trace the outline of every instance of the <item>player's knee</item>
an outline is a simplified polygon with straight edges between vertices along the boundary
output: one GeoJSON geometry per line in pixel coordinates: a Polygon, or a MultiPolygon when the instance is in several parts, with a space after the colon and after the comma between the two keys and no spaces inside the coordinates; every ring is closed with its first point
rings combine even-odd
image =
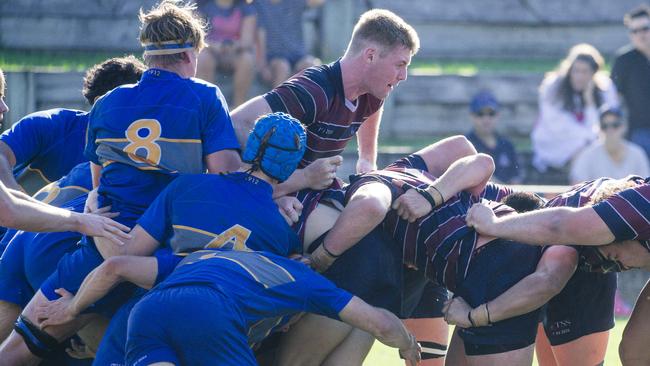
{"type": "Polygon", "coordinates": [[[421,356],[423,361],[428,360],[438,359],[446,357],[448,346],[445,344],[429,341],[422,340],[418,340],[421,346],[421,356]]]}
{"type": "Polygon", "coordinates": [[[58,340],[43,330],[23,315],[20,315],[14,325],[14,329],[22,338],[25,344],[31,353],[39,358],[46,359],[50,357],[62,347],[58,340]]]}
{"type": "Polygon", "coordinates": [[[390,207],[390,195],[386,196],[367,192],[361,191],[356,192],[350,202],[354,201],[360,212],[362,212],[367,219],[372,221],[383,220],[390,207]]]}
{"type": "Polygon", "coordinates": [[[478,155],[477,153],[476,159],[478,166],[482,171],[486,171],[493,172],[495,169],[495,164],[493,158],[489,155],[483,153],[479,153],[478,155]]]}
{"type": "Polygon", "coordinates": [[[461,135],[455,135],[457,136],[452,136],[445,139],[445,144],[447,149],[452,149],[459,158],[465,156],[473,155],[477,153],[477,152],[473,145],[465,136],[461,135]]]}
{"type": "Polygon", "coordinates": [[[650,353],[647,348],[647,346],[643,340],[635,340],[628,336],[624,333],[623,337],[618,349],[621,361],[624,366],[646,365],[650,364],[650,353]]]}

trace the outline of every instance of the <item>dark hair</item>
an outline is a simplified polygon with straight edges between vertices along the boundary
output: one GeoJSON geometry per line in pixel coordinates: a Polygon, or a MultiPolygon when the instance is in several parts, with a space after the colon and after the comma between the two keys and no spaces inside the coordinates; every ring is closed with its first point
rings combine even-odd
{"type": "Polygon", "coordinates": [[[625,14],[624,18],[623,20],[625,25],[628,26],[630,21],[635,18],[646,17],[650,18],[650,7],[646,4],[641,4],[629,12],[625,14]]]}
{"type": "Polygon", "coordinates": [[[92,107],[96,98],[103,95],[118,86],[125,84],[137,83],[146,69],[146,66],[134,56],[130,55],[125,57],[117,58],[112,58],[90,68],[86,73],[84,78],[82,94],[92,107]]]}
{"type": "Polygon", "coordinates": [[[515,192],[503,198],[500,202],[512,208],[519,213],[522,213],[539,209],[543,207],[546,201],[538,195],[534,193],[528,192],[515,192]]]}
{"type": "MultiPolygon", "coordinates": [[[[559,65],[550,75],[555,75],[558,79],[559,84],[555,91],[555,97],[561,104],[564,109],[571,112],[576,112],[582,110],[584,103],[584,97],[582,93],[577,93],[571,84],[570,75],[577,60],[587,63],[593,71],[593,80],[598,81],[599,71],[604,67],[604,60],[602,56],[595,47],[589,44],[582,43],[574,46],[570,49],[566,57],[561,61],[559,65]],[[580,105],[576,105],[575,95],[579,96],[580,105]]],[[[602,96],[602,91],[597,81],[593,91],[593,95],[597,108],[603,103],[602,96]]]]}
{"type": "Polygon", "coordinates": [[[622,120],[624,116],[623,112],[622,111],[619,107],[612,106],[607,104],[603,104],[599,110],[599,120],[602,124],[604,118],[609,115],[611,115],[617,117],[622,120]]]}

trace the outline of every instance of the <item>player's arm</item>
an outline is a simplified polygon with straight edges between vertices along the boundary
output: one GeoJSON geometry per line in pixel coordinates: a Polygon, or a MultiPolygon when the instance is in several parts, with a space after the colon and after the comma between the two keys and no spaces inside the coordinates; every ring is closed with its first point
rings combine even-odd
{"type": "Polygon", "coordinates": [[[17,183],[13,174],[13,168],[16,163],[16,158],[14,153],[12,149],[4,142],[0,140],[0,181],[5,184],[6,187],[17,190],[22,190],[22,187],[17,183]]]}
{"type": "Polygon", "coordinates": [[[407,361],[407,365],[416,365],[420,360],[420,348],[414,336],[408,331],[400,320],[394,315],[386,310],[371,306],[355,296],[351,300],[343,309],[339,314],[341,320],[355,327],[365,331],[371,334],[381,342],[391,347],[398,348],[401,357],[407,361]]]}
{"type": "Polygon", "coordinates": [[[377,169],[376,161],[377,159],[377,142],[380,123],[383,112],[383,107],[368,117],[366,121],[362,124],[357,133],[358,151],[358,160],[356,166],[356,173],[363,173],[377,169]]]}
{"type": "Polygon", "coordinates": [[[26,231],[39,232],[50,232],[75,231],[87,235],[105,237],[114,242],[121,244],[124,239],[130,236],[126,233],[129,229],[105,216],[91,214],[81,214],[52,206],[26,198],[17,198],[22,196],[29,197],[22,193],[8,189],[0,181],[0,226],[8,227],[26,231]]]}
{"type": "Polygon", "coordinates": [[[568,245],[572,244],[583,245],[603,245],[613,242],[615,237],[607,225],[591,206],[579,208],[560,207],[538,210],[521,214],[514,214],[497,218],[488,206],[481,204],[475,204],[470,208],[466,219],[469,226],[473,227],[481,234],[502,238],[535,245],[544,245],[550,243],[568,245]]]}
{"type": "Polygon", "coordinates": [[[487,325],[488,321],[492,323],[524,314],[539,308],[560,292],[574,273],[578,262],[578,255],[575,249],[567,246],[554,246],[547,249],[540,260],[535,272],[527,276],[505,292],[494,299],[473,309],[461,298],[457,298],[450,300],[445,308],[445,318],[449,323],[464,326],[470,326],[467,312],[472,311],[472,318],[477,326],[487,325]],[[485,316],[489,313],[489,318],[485,316]]]}
{"type": "Polygon", "coordinates": [[[63,288],[54,291],[62,297],[54,301],[51,301],[37,308],[37,318],[41,323],[41,327],[63,324],[73,319],[90,306],[105,296],[109,291],[122,282],[131,282],[140,287],[148,289],[154,286],[158,270],[157,257],[118,256],[109,258],[91,272],[84,280],[78,292],[74,296],[63,288]]]}
{"type": "Polygon", "coordinates": [[[243,152],[245,150],[247,139],[254,126],[255,121],[261,116],[272,112],[271,108],[263,96],[256,96],[233,110],[231,114],[231,117],[236,136],[242,150],[243,152]]]}
{"type": "Polygon", "coordinates": [[[131,255],[134,256],[149,256],[159,247],[160,243],[145,230],[140,225],[136,225],[129,233],[131,238],[124,240],[123,245],[116,245],[113,243],[102,238],[95,238],[95,243],[98,250],[104,259],[106,259],[117,256],[131,255]]]}

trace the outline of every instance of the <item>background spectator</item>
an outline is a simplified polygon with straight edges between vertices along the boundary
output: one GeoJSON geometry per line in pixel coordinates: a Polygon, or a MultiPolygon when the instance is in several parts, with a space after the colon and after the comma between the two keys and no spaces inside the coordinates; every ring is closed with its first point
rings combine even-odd
{"type": "Polygon", "coordinates": [[[586,44],[578,44],[570,49],[568,56],[562,61],[557,69],[547,75],[540,86],[539,95],[539,117],[531,135],[533,151],[533,166],[542,173],[549,167],[561,169],[581,150],[598,137],[598,108],[603,104],[617,106],[618,102],[615,87],[609,78],[601,72],[604,65],[603,57],[593,46],[586,44]]]}
{"type": "Polygon", "coordinates": [[[645,177],[650,175],[650,168],[648,160],[643,149],[636,145],[625,140],[624,136],[627,130],[627,124],[620,109],[603,106],[600,116],[600,138],[580,153],[575,160],[572,166],[570,176],[572,184],[605,176],[613,178],[622,178],[630,174],[635,174],[645,177]]]}
{"type": "Polygon", "coordinates": [[[287,79],[292,75],[308,67],[319,65],[322,61],[307,53],[303,35],[302,17],[307,7],[321,6],[325,0],[255,0],[254,4],[260,21],[258,67],[263,80],[275,87],[287,79]]]}
{"type": "Polygon", "coordinates": [[[215,79],[216,70],[233,73],[233,94],[231,107],[235,107],[246,101],[251,84],[255,74],[254,42],[256,27],[256,21],[255,7],[243,0],[204,0],[199,3],[199,10],[205,17],[208,23],[207,48],[203,49],[199,56],[197,72],[197,77],[213,83],[215,79]]]}
{"type": "Polygon", "coordinates": [[[466,136],[476,148],[478,152],[485,153],[491,156],[494,160],[496,167],[493,177],[501,183],[518,184],[522,182],[522,172],[519,168],[517,155],[513,145],[509,140],[497,133],[496,128],[496,123],[498,119],[500,106],[494,95],[489,90],[483,90],[474,95],[470,104],[470,110],[473,128],[466,136]]]}
{"type": "Polygon", "coordinates": [[[650,7],[642,5],[624,16],[624,23],[628,29],[631,44],[619,50],[612,71],[612,77],[627,106],[629,117],[630,140],[644,148],[646,153],[650,155],[650,35],[650,7]]]}

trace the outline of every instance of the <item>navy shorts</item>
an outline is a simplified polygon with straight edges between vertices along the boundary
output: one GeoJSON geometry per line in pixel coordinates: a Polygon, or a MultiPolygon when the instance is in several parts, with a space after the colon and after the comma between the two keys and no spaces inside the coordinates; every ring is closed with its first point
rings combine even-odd
{"type": "Polygon", "coordinates": [[[81,235],[73,232],[41,233],[21,232],[20,230],[8,244],[5,252],[0,259],[0,299],[9,302],[25,307],[42,283],[56,270],[58,261],[65,255],[75,250],[81,235]]]}
{"type": "MultiPolygon", "coordinates": [[[[525,277],[534,272],[540,258],[541,248],[497,239],[478,249],[472,258],[467,275],[459,285],[455,294],[463,298],[470,306],[475,307],[494,299],[525,277]]],[[[490,326],[460,329],[459,334],[465,343],[466,349],[475,354],[493,354],[526,347],[534,343],[536,335],[539,313],[539,309],[529,313],[495,323],[490,326]]]]}
{"type": "MultiPolygon", "coordinates": [[[[339,287],[357,296],[373,306],[384,308],[399,315],[400,307],[401,279],[401,252],[398,247],[386,233],[379,228],[375,228],[353,247],[348,250],[339,258],[333,264],[323,275],[339,287]]],[[[327,233],[325,233],[310,245],[309,252],[315,250],[322,242],[327,233]]]]}
{"type": "Polygon", "coordinates": [[[157,362],[169,362],[178,365],[258,365],[248,344],[246,322],[239,308],[225,295],[216,289],[204,286],[185,286],[150,291],[132,310],[128,322],[127,351],[126,364],[131,366],[146,365],[157,362]]]}
{"type": "Polygon", "coordinates": [[[427,279],[422,271],[418,271],[404,268],[403,277],[403,290],[401,312],[400,316],[404,319],[443,318],[442,309],[446,300],[448,299],[448,292],[446,288],[435,284],[427,279]]]}
{"type": "Polygon", "coordinates": [[[543,319],[544,328],[551,345],[555,346],[567,343],[590,334],[606,331],[614,327],[614,299],[617,286],[617,274],[613,272],[604,274],[576,271],[562,291],[548,302],[543,319]]]}

